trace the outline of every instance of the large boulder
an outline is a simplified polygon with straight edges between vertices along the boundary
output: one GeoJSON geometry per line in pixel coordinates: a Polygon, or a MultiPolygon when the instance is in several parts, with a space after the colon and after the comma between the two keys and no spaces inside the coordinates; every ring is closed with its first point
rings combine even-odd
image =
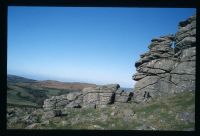
{"type": "Polygon", "coordinates": [[[120,86],[117,84],[111,84],[109,85],[98,86],[95,88],[90,88],[92,87],[86,88],[85,88],[82,90],[83,94],[83,107],[95,107],[93,108],[100,107],[104,107],[109,104],[113,104],[114,102],[115,97],[115,93],[120,86]]]}
{"type": "Polygon", "coordinates": [[[81,92],[72,92],[70,93],[58,96],[53,96],[50,98],[45,100],[44,103],[43,107],[44,111],[44,113],[42,117],[43,120],[49,119],[57,116],[62,116],[66,114],[63,114],[63,111],[68,108],[81,108],[82,106],[82,99],[83,97],[81,92]]]}
{"type": "Polygon", "coordinates": [[[71,93],[70,93],[58,96],[52,96],[51,98],[47,99],[44,101],[44,105],[43,106],[44,110],[49,111],[49,110],[62,109],[66,107],[68,107],[77,108],[82,106],[82,93],[80,92],[73,92],[71,93]]]}

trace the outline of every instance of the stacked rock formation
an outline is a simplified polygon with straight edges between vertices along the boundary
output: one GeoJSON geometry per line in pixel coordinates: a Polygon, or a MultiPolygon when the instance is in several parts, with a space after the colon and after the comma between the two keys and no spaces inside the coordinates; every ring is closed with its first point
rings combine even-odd
{"type": "Polygon", "coordinates": [[[45,100],[44,103],[43,107],[45,112],[45,119],[46,117],[48,118],[53,117],[58,115],[58,116],[62,114],[62,110],[68,108],[74,108],[91,107],[95,108],[99,107],[103,107],[109,104],[120,103],[118,102],[125,103],[129,101],[130,101],[133,95],[133,93],[131,92],[123,92],[125,91],[119,88],[121,87],[117,84],[112,84],[108,85],[93,87],[84,88],[81,92],[73,92],[66,94],[58,96],[54,96],[50,98],[45,100]]]}
{"type": "Polygon", "coordinates": [[[118,102],[125,103],[129,101],[130,101],[133,95],[133,93],[131,92],[123,92],[125,91],[119,88],[121,87],[117,84],[111,84],[109,85],[102,86],[98,86],[95,88],[87,88],[83,89],[83,107],[104,107],[109,104],[120,103],[118,102]]]}
{"type": "Polygon", "coordinates": [[[171,79],[176,85],[177,86],[173,86],[172,91],[176,92],[189,91],[195,91],[195,83],[196,63],[196,14],[188,19],[179,23],[179,29],[175,36],[175,57],[177,57],[177,60],[172,71],[171,72],[172,77],[171,79]]]}
{"type": "Polygon", "coordinates": [[[135,102],[141,102],[146,101],[150,98],[156,97],[158,96],[167,95],[184,91],[188,91],[195,90],[195,71],[196,49],[196,17],[195,15],[184,21],[179,23],[179,31],[174,35],[160,36],[162,37],[152,39],[148,49],[150,49],[148,52],[141,55],[141,59],[135,63],[135,65],[137,72],[133,77],[133,80],[139,81],[135,84],[134,99],[135,102]],[[174,43],[175,48],[171,47],[174,43]]]}
{"type": "Polygon", "coordinates": [[[117,84],[110,84],[112,85],[103,86],[99,86],[95,88],[85,88],[81,91],[83,91],[83,106],[86,107],[103,107],[107,105],[108,104],[113,104],[115,99],[115,93],[120,86],[117,84]]]}

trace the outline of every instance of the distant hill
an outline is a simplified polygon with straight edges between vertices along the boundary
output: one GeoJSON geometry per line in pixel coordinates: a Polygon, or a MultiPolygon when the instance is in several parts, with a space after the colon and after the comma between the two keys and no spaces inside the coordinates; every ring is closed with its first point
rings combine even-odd
{"type": "Polygon", "coordinates": [[[23,86],[23,85],[26,86],[28,85],[34,87],[51,88],[65,90],[65,89],[76,90],[81,90],[86,87],[94,87],[97,85],[93,84],[86,83],[72,82],[63,82],[52,80],[42,80],[44,81],[30,79],[19,76],[13,75],[8,75],[7,78],[7,82],[10,84],[15,84],[23,86]]]}
{"type": "Polygon", "coordinates": [[[44,100],[52,96],[60,95],[68,93],[73,91],[74,92],[81,91],[83,88],[88,87],[93,87],[97,86],[95,84],[83,83],[74,82],[70,83],[56,81],[50,80],[41,81],[35,80],[30,79],[14,75],[8,75],[7,78],[7,103],[10,105],[17,105],[21,106],[24,105],[28,106],[41,107],[43,103],[44,100]]]}
{"type": "Polygon", "coordinates": [[[35,86],[49,88],[60,89],[64,89],[77,90],[81,90],[86,87],[94,87],[97,85],[93,84],[86,83],[72,82],[69,83],[56,81],[50,80],[43,80],[45,81],[36,82],[38,83],[34,84],[35,86]]]}
{"type": "Polygon", "coordinates": [[[14,75],[8,75],[7,78],[7,82],[10,83],[21,83],[19,82],[26,83],[32,83],[38,81],[36,80],[30,79],[18,76],[14,75]]]}

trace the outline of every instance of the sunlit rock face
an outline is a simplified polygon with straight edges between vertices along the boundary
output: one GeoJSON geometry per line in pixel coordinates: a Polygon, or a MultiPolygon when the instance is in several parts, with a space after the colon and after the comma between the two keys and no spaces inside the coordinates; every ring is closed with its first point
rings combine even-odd
{"type": "Polygon", "coordinates": [[[134,101],[139,103],[148,101],[149,98],[177,93],[184,91],[195,91],[195,78],[196,44],[196,14],[186,20],[179,23],[179,28],[178,32],[174,35],[171,34],[152,39],[151,43],[148,47],[149,51],[141,55],[140,56],[140,60],[135,63],[135,68],[136,66],[137,73],[133,75],[133,80],[137,81],[134,88],[134,101]]]}

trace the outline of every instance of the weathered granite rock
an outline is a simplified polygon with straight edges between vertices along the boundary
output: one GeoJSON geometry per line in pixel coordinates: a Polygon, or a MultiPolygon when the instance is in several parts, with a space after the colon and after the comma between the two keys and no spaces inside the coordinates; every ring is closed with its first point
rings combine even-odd
{"type": "Polygon", "coordinates": [[[54,117],[58,117],[63,115],[62,112],[62,110],[61,109],[57,110],[59,109],[54,109],[50,110],[47,111],[47,109],[42,116],[42,118],[41,118],[43,121],[49,119],[53,118],[54,117]]]}
{"type": "Polygon", "coordinates": [[[44,105],[43,106],[44,110],[48,111],[49,110],[62,109],[66,107],[68,107],[77,108],[82,106],[82,93],[80,92],[72,92],[74,93],[70,93],[58,96],[54,96],[49,99],[47,99],[44,101],[44,105]]]}
{"type": "Polygon", "coordinates": [[[42,120],[44,120],[52,118],[58,116],[62,116],[66,114],[63,114],[63,111],[67,108],[81,108],[82,106],[82,99],[83,97],[81,92],[73,92],[71,93],[70,93],[58,96],[53,96],[49,99],[46,99],[44,102],[43,108],[45,112],[44,113],[42,117],[42,120]]]}
{"type": "Polygon", "coordinates": [[[38,118],[38,116],[28,115],[26,116],[21,120],[27,123],[28,124],[32,124],[37,122],[38,118]]]}
{"type": "Polygon", "coordinates": [[[133,96],[133,92],[126,92],[123,90],[119,89],[116,91],[114,103],[126,103],[130,101],[131,101],[131,100],[133,96]]]}
{"type": "Polygon", "coordinates": [[[166,35],[168,36],[163,36],[159,38],[154,38],[148,48],[150,49],[150,51],[141,55],[141,59],[135,63],[136,68],[141,68],[141,65],[145,65],[149,63],[150,62],[151,62],[150,65],[154,59],[154,61],[156,60],[164,58],[168,58],[173,57],[174,53],[173,52],[172,43],[174,38],[173,35],[166,35]]]}
{"type": "Polygon", "coordinates": [[[175,59],[173,59],[174,54],[173,51],[172,45],[174,37],[173,35],[166,35],[168,36],[163,36],[158,38],[154,38],[149,46],[150,51],[149,51],[141,56],[143,57],[137,62],[136,63],[137,73],[133,76],[133,80],[139,81],[135,84],[134,99],[134,101],[137,102],[145,101],[150,98],[152,97],[159,96],[170,90],[170,86],[168,86],[169,74],[169,73],[172,69],[174,64],[175,64],[175,59]],[[162,93],[158,90],[163,90],[162,93]]]}
{"type": "Polygon", "coordinates": [[[36,129],[38,127],[39,123],[34,123],[30,125],[25,128],[26,129],[36,129]]]}
{"type": "Polygon", "coordinates": [[[15,124],[22,123],[26,125],[30,125],[36,123],[38,123],[40,121],[40,117],[43,113],[43,110],[39,108],[27,107],[21,107],[15,106],[17,107],[10,106],[12,107],[8,106],[7,109],[7,125],[10,126],[13,124],[15,124]]]}
{"type": "Polygon", "coordinates": [[[120,86],[117,84],[110,84],[108,85],[98,86],[94,87],[96,88],[92,87],[85,88],[81,91],[83,92],[74,92],[58,96],[54,96],[49,99],[45,99],[43,107],[45,112],[43,116],[43,119],[46,119],[51,118],[57,116],[62,116],[64,111],[68,109],[66,108],[74,108],[91,107],[95,108],[100,107],[104,107],[109,104],[118,103],[125,103],[130,101],[133,95],[133,93],[131,92],[126,92],[123,90],[121,90],[120,86]]]}
{"type": "Polygon", "coordinates": [[[83,107],[95,107],[93,108],[99,107],[103,107],[109,104],[110,104],[114,103],[115,95],[115,93],[120,86],[117,84],[109,84],[111,85],[98,86],[95,88],[85,88],[82,90],[83,94],[83,107]]]}
{"type": "Polygon", "coordinates": [[[56,117],[55,112],[52,110],[47,110],[49,111],[45,111],[44,114],[43,114],[41,119],[44,120],[49,119],[55,117],[56,117]]]}
{"type": "Polygon", "coordinates": [[[164,95],[168,95],[184,91],[195,91],[195,79],[196,43],[196,16],[194,15],[185,21],[179,22],[179,29],[175,36],[171,35],[161,36],[162,37],[151,39],[151,43],[148,47],[150,50],[146,53],[140,55],[141,59],[135,63],[135,65],[137,72],[133,77],[133,80],[138,81],[135,85],[134,98],[134,102],[144,102],[151,98],[164,95]],[[174,43],[175,48],[171,47],[174,43]]]}
{"type": "Polygon", "coordinates": [[[185,121],[192,123],[196,122],[195,121],[195,114],[191,112],[182,112],[178,114],[178,118],[185,121]]]}
{"type": "Polygon", "coordinates": [[[179,23],[179,29],[175,36],[175,43],[176,45],[175,50],[176,54],[178,52],[180,52],[184,49],[186,49],[191,47],[195,47],[196,45],[196,15],[191,16],[189,19],[188,19],[179,23]]]}
{"type": "Polygon", "coordinates": [[[175,50],[175,55],[178,59],[178,60],[174,66],[173,70],[171,72],[171,81],[175,83],[176,85],[172,87],[172,91],[176,92],[189,91],[195,91],[195,87],[196,61],[196,14],[188,19],[179,23],[179,29],[175,37],[175,45],[176,43],[175,50]]]}

